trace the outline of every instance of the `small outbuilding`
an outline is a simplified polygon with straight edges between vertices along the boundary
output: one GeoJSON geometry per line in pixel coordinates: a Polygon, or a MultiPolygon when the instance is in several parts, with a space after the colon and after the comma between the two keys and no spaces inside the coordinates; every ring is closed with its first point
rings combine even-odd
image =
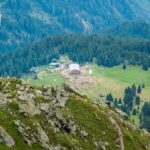
{"type": "Polygon", "coordinates": [[[40,70],[38,68],[34,67],[33,66],[30,70],[31,73],[36,73],[40,70]]]}
{"type": "Polygon", "coordinates": [[[60,66],[60,64],[58,63],[51,62],[53,63],[50,63],[49,67],[52,68],[59,68],[60,66]]]}
{"type": "Polygon", "coordinates": [[[69,65],[70,75],[80,75],[81,73],[79,64],[71,64],[69,65]]]}
{"type": "Polygon", "coordinates": [[[53,63],[57,63],[59,61],[55,58],[54,58],[50,61],[53,63]]]}

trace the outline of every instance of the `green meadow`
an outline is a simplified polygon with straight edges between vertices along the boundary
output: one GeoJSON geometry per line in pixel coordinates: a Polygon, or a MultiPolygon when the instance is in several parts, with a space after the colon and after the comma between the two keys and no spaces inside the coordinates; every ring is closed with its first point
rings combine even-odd
{"type": "Polygon", "coordinates": [[[125,88],[133,84],[136,84],[136,86],[144,84],[145,86],[141,95],[140,95],[143,100],[146,101],[150,100],[150,71],[145,71],[141,69],[143,68],[136,66],[128,66],[126,70],[124,70],[123,71],[122,66],[113,67],[109,68],[104,67],[100,67],[96,65],[92,65],[92,71],[93,71],[92,75],[96,82],[94,85],[82,87],[83,92],[89,96],[91,98],[97,98],[101,92],[102,93],[105,94],[105,95],[111,92],[113,95],[113,96],[118,98],[123,96],[125,88]]]}
{"type": "Polygon", "coordinates": [[[122,66],[116,67],[107,68],[103,67],[99,67],[95,65],[93,65],[93,75],[96,76],[102,76],[110,78],[116,80],[120,81],[124,83],[131,84],[135,83],[136,84],[145,84],[146,87],[150,87],[150,69],[149,71],[145,71],[141,69],[143,68],[136,66],[127,66],[127,69],[125,70],[122,69],[122,66]]]}
{"type": "Polygon", "coordinates": [[[32,75],[30,75],[30,74],[23,78],[27,81],[26,82],[33,86],[43,86],[43,85],[48,87],[49,86],[54,86],[61,85],[67,82],[67,81],[68,80],[63,77],[62,76],[60,73],[61,72],[56,71],[52,73],[49,73],[45,71],[42,71],[37,74],[38,78],[39,79],[34,80],[33,78],[32,80],[32,75]]]}

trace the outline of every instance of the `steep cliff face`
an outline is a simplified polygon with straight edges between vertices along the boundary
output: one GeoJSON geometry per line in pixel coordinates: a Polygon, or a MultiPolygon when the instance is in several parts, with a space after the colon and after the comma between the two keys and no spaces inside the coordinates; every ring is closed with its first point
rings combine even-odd
{"type": "Polygon", "coordinates": [[[27,0],[28,1],[20,0],[0,0],[0,21],[1,25],[0,32],[0,50],[7,50],[17,48],[28,44],[32,41],[40,39],[53,34],[70,33],[78,32],[79,33],[98,33],[106,27],[121,23],[127,21],[134,21],[138,20],[139,21],[150,22],[150,0],[145,0],[140,1],[138,0],[125,0],[127,1],[122,0],[118,1],[114,0],[95,0],[89,1],[79,0],[81,1],[75,0],[73,1],[69,0],[65,0],[61,1],[57,0],[31,0],[33,1],[27,0]]]}

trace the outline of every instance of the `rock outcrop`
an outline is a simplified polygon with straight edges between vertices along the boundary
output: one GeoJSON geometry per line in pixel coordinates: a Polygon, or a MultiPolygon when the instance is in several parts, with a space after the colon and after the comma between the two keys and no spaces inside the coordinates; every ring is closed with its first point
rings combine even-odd
{"type": "Polygon", "coordinates": [[[46,149],[50,149],[50,146],[48,145],[49,143],[49,138],[45,131],[44,131],[39,123],[37,123],[37,127],[38,135],[39,140],[44,148],[46,149]]]}
{"type": "Polygon", "coordinates": [[[21,110],[18,110],[26,116],[29,115],[29,116],[33,116],[41,113],[39,109],[35,106],[34,102],[28,101],[27,102],[23,104],[19,104],[19,109],[21,110]]]}
{"type": "MultiPolygon", "coordinates": [[[[110,115],[116,115],[112,111],[106,110],[108,108],[102,106],[97,102],[93,102],[87,99],[66,85],[61,87],[54,87],[50,88],[42,87],[38,88],[23,84],[22,81],[15,79],[4,79],[0,81],[0,149],[6,148],[7,149],[14,146],[14,149],[21,149],[24,145],[25,149],[36,149],[36,147],[41,150],[67,150],[71,149],[80,150],[87,149],[104,150],[113,148],[115,149],[122,148],[122,144],[124,139],[124,133],[134,132],[133,139],[137,132],[137,136],[136,136],[140,150],[149,150],[149,134],[145,134],[141,130],[137,130],[132,124],[125,122],[123,128],[121,125],[123,121],[118,120],[110,119],[110,115]],[[140,142],[140,138],[145,141],[144,145],[140,142]],[[122,128],[127,131],[120,133],[122,128]],[[9,128],[5,126],[8,121],[9,128]],[[8,131],[11,131],[12,135],[9,135],[8,131]],[[113,134],[108,138],[112,132],[113,134]],[[146,135],[148,140],[146,142],[146,135]]],[[[136,140],[131,146],[135,144],[136,140]]]]}
{"type": "Polygon", "coordinates": [[[0,126],[0,143],[6,144],[8,147],[11,147],[15,145],[15,141],[14,141],[13,137],[8,134],[3,127],[0,126]]]}

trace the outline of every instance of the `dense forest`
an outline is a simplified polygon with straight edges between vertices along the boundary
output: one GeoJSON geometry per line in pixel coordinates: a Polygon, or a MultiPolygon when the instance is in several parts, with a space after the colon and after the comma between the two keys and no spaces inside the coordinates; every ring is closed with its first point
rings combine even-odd
{"type": "Polygon", "coordinates": [[[114,26],[123,22],[133,22],[138,20],[140,22],[150,23],[150,0],[143,0],[140,3],[139,0],[120,0],[116,2],[116,0],[94,0],[90,1],[80,0],[62,0],[64,1],[56,0],[0,0],[0,17],[1,15],[0,24],[0,51],[4,51],[11,50],[18,48],[23,47],[35,41],[40,40],[49,36],[50,35],[67,34],[71,33],[94,34],[98,34],[108,27],[114,26]]]}
{"type": "Polygon", "coordinates": [[[125,22],[121,24],[119,24],[115,26],[108,28],[107,28],[103,31],[101,32],[104,34],[110,34],[114,36],[123,37],[130,37],[140,39],[150,39],[150,24],[144,23],[146,22],[140,22],[137,21],[133,22],[125,22]]]}
{"type": "Polygon", "coordinates": [[[150,67],[150,41],[146,40],[141,40],[129,38],[120,38],[108,35],[99,36],[97,35],[86,36],[80,35],[69,35],[65,36],[52,36],[40,42],[34,44],[22,49],[18,49],[10,52],[0,53],[0,76],[16,76],[20,77],[23,73],[27,73],[31,67],[47,64],[51,61],[52,58],[57,58],[61,55],[67,55],[74,61],[78,62],[82,64],[87,62],[92,63],[93,61],[100,65],[110,67],[118,65],[125,63],[137,65],[142,65],[146,68],[150,67]]]}

